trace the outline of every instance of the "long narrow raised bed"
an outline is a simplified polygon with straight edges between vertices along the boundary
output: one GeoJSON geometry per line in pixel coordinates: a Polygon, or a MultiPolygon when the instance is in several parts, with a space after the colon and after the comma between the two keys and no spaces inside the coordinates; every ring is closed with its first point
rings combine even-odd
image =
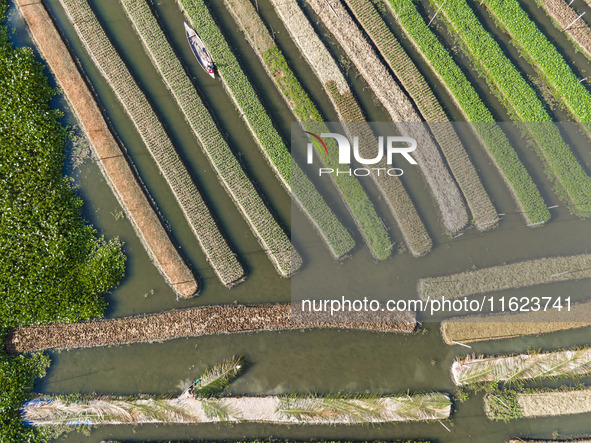
{"type": "Polygon", "coordinates": [[[36,43],[60,85],[89,141],[96,155],[100,169],[121,205],[151,259],[160,273],[177,294],[183,297],[190,297],[198,291],[197,281],[179,254],[150,204],[125,158],[121,149],[111,133],[96,102],[41,1],[34,3],[29,0],[18,0],[17,3],[36,43]]]}
{"type": "Polygon", "coordinates": [[[222,283],[228,287],[233,286],[244,278],[245,274],[244,270],[222,235],[210,211],[192,180],[188,171],[176,151],[162,124],[110,41],[86,0],[59,0],[90,56],[111,87],[130,118],[148,150],[171,189],[191,228],[214,271],[222,283]]]}
{"type": "Polygon", "coordinates": [[[121,0],[125,10],[149,55],[172,94],[217,174],[220,181],[249,225],[258,241],[282,277],[289,277],[300,268],[303,261],[265,204],[233,153],[202,99],[198,94],[173,50],[146,0],[121,0]]]}
{"type": "Polygon", "coordinates": [[[345,0],[354,15],[371,39],[398,80],[408,93],[426,122],[430,123],[429,127],[443,153],[452,173],[458,184],[471,211],[476,227],[480,230],[487,230],[495,227],[499,220],[497,212],[492,203],[465,148],[462,144],[449,119],[428,83],[404,49],[381,17],[374,4],[364,0],[345,0]]]}
{"type": "MultiPolygon", "coordinates": [[[[178,0],[188,19],[205,43],[216,62],[217,71],[229,95],[240,112],[265,158],[281,182],[311,220],[329,246],[334,257],[340,258],[354,247],[354,240],[327,205],[312,183],[292,158],[282,138],[274,127],[270,118],[203,0],[178,0]]],[[[358,210],[353,215],[365,238],[369,238],[370,247],[381,244],[382,240],[374,227],[381,222],[371,214],[375,214],[373,208],[360,201],[358,210]]]]}
{"type": "Polygon", "coordinates": [[[570,390],[561,389],[553,390],[542,390],[535,392],[523,392],[503,391],[487,394],[484,399],[486,414],[490,420],[503,420],[524,418],[547,417],[587,413],[591,412],[591,388],[570,390]]]}
{"type": "Polygon", "coordinates": [[[536,24],[532,21],[516,0],[485,0],[483,3],[508,34],[513,38],[512,42],[520,48],[523,55],[528,58],[536,69],[544,78],[557,99],[561,100],[574,116],[576,121],[588,124],[591,120],[591,94],[581,82],[556,48],[538,28],[536,24]]]}
{"type": "Polygon", "coordinates": [[[418,293],[422,299],[456,298],[504,290],[521,288],[549,283],[591,278],[591,254],[581,254],[580,255],[551,257],[529,260],[442,276],[420,279],[417,285],[418,293]]]}
{"type": "MultiPolygon", "coordinates": [[[[283,54],[274,42],[273,38],[250,1],[246,0],[227,0],[225,3],[260,59],[268,74],[275,82],[286,102],[298,120],[303,124],[305,129],[318,133],[331,132],[323,122],[325,121],[315,104],[303,88],[294,74],[283,54]],[[314,123],[312,130],[306,123],[314,123]]],[[[397,220],[411,251],[415,255],[424,255],[431,246],[426,230],[400,180],[384,173],[379,175],[374,174],[371,176],[384,198],[388,202],[392,212],[397,220]]],[[[364,137],[359,141],[362,152],[372,151],[376,144],[376,140],[368,126],[363,124],[350,123],[345,125],[345,130],[350,132],[352,124],[356,126],[355,135],[364,137]]],[[[338,148],[328,143],[328,152],[319,151],[324,165],[336,170],[341,167],[338,162],[338,148]]],[[[384,244],[381,258],[389,255],[392,249],[389,244],[384,244]]],[[[372,166],[388,170],[387,161],[383,160],[372,166]]],[[[330,176],[338,186],[343,187],[346,183],[340,184],[342,177],[330,176]]],[[[375,155],[375,151],[365,156],[370,159],[375,155]]],[[[345,181],[352,181],[350,177],[345,181]]],[[[292,5],[299,9],[297,5],[292,5]]]]}
{"type": "Polygon", "coordinates": [[[506,135],[495,123],[495,119],[465,75],[446,49],[428,26],[412,2],[405,0],[384,0],[384,4],[389,6],[394,16],[400,23],[405,34],[418,53],[432,70],[453,99],[474,132],[495,164],[505,182],[511,191],[514,199],[527,223],[536,226],[549,220],[550,214],[536,185],[506,135]]]}
{"type": "MultiPolygon", "coordinates": [[[[320,80],[341,121],[348,122],[344,127],[350,137],[359,136],[360,148],[376,146],[376,137],[368,126],[364,123],[366,118],[334,58],[322,42],[297,2],[287,2],[280,0],[270,0],[273,6],[303,56],[312,70],[320,80]]],[[[382,194],[396,220],[409,251],[417,257],[427,254],[432,249],[432,241],[416,209],[401,180],[396,177],[374,176],[372,177],[382,194]]],[[[366,156],[371,159],[373,153],[366,156]]]]}
{"type": "Polygon", "coordinates": [[[437,203],[444,226],[452,233],[460,232],[468,224],[468,216],[464,202],[457,185],[444,162],[440,152],[426,127],[421,125],[422,119],[405,93],[398,85],[380,60],[378,56],[348,12],[340,0],[308,0],[308,4],[321,19],[343,49],[347,56],[356,67],[382,105],[403,134],[415,138],[420,148],[413,152],[420,169],[437,203]]]}
{"type": "Polygon", "coordinates": [[[547,170],[554,178],[557,186],[567,197],[573,212],[583,216],[591,216],[591,180],[567,144],[563,140],[558,127],[552,123],[552,119],[533,89],[503,52],[502,48],[484,28],[465,0],[450,0],[443,5],[440,12],[447,19],[452,31],[463,44],[470,56],[482,71],[489,82],[500,91],[501,100],[508,109],[513,119],[523,122],[522,128],[530,134],[534,141],[540,156],[547,166],[547,170]]]}
{"type": "Polygon", "coordinates": [[[144,342],[159,342],[184,337],[193,337],[219,334],[301,329],[311,328],[355,329],[387,332],[410,333],[415,330],[417,323],[413,312],[399,312],[396,318],[386,322],[361,322],[335,321],[326,316],[312,317],[312,321],[304,323],[295,322],[292,318],[292,306],[288,304],[268,305],[244,306],[234,305],[191,308],[139,316],[68,324],[62,323],[17,328],[10,331],[5,342],[7,352],[12,353],[28,352],[49,349],[65,349],[108,346],[144,342]]]}
{"type": "Polygon", "coordinates": [[[551,18],[556,27],[567,34],[571,40],[580,49],[591,59],[591,28],[583,18],[564,0],[536,0],[539,5],[543,8],[551,18]]]}
{"type": "Polygon", "coordinates": [[[23,420],[34,426],[60,426],[82,423],[90,425],[160,423],[258,422],[284,424],[340,424],[426,421],[448,419],[451,413],[451,401],[448,395],[436,392],[375,397],[366,396],[298,397],[265,396],[251,397],[247,396],[212,398],[151,398],[145,395],[139,398],[101,397],[70,401],[57,397],[44,397],[26,403],[23,407],[23,420]]]}
{"type": "Polygon", "coordinates": [[[578,349],[539,353],[532,353],[506,356],[484,357],[469,356],[455,361],[452,365],[451,372],[453,381],[457,386],[476,384],[486,384],[502,382],[515,382],[520,380],[562,377],[574,377],[588,375],[591,371],[591,348],[578,349]]]}

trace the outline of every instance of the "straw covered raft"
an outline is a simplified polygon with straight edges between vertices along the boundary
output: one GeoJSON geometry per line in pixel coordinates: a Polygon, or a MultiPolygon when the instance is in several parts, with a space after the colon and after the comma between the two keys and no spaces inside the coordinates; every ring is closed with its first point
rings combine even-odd
{"type": "Polygon", "coordinates": [[[477,357],[473,355],[455,361],[451,368],[452,379],[457,386],[482,383],[512,382],[518,380],[554,377],[582,376],[591,373],[591,348],[583,348],[583,349],[565,350],[541,353],[534,353],[493,357],[477,357]]]}
{"type": "Polygon", "coordinates": [[[286,330],[313,328],[353,329],[386,332],[412,333],[417,325],[414,313],[409,311],[398,313],[398,321],[391,319],[386,322],[362,321],[335,321],[334,317],[316,317],[304,323],[294,322],[291,315],[292,306],[287,304],[243,306],[242,305],[202,307],[176,310],[155,314],[104,320],[99,320],[70,324],[59,323],[16,328],[9,331],[5,343],[8,353],[28,352],[48,349],[81,348],[128,344],[142,342],[159,342],[177,338],[241,332],[286,330]]]}
{"type": "Polygon", "coordinates": [[[173,399],[155,399],[147,397],[136,399],[105,397],[74,402],[56,398],[35,399],[25,404],[22,409],[23,419],[27,424],[35,426],[75,425],[84,424],[90,425],[160,423],[259,422],[286,424],[304,423],[325,424],[346,424],[437,420],[449,418],[451,411],[451,401],[447,395],[439,393],[377,397],[305,397],[296,399],[274,396],[246,397],[231,397],[204,399],[177,398],[173,399]]]}
{"type": "Polygon", "coordinates": [[[146,251],[158,270],[176,293],[183,297],[189,297],[197,293],[198,287],[196,279],[177,251],[139,184],[122,151],[109,129],[96,102],[41,1],[17,0],[16,2],[42,55],[53,72],[80,124],[87,136],[97,158],[100,169],[136,232],[146,251]]]}

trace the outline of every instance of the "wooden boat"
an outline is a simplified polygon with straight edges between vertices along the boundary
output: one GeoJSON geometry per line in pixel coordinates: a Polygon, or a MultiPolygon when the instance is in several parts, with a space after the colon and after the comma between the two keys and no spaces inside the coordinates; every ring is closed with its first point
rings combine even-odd
{"type": "Polygon", "coordinates": [[[194,30],[185,22],[184,25],[186,33],[187,38],[190,46],[195,56],[205,71],[213,78],[215,78],[214,65],[213,60],[206,48],[203,42],[194,30]]]}

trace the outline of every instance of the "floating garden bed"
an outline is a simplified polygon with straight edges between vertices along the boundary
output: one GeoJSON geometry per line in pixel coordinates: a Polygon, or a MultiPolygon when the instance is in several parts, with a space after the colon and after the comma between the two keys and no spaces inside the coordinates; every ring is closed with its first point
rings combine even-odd
{"type": "Polygon", "coordinates": [[[172,191],[190,226],[215,273],[225,286],[230,287],[244,279],[245,271],[221,233],[211,213],[181,160],[165,130],[148,101],[108,38],[106,34],[86,0],[59,0],[89,54],[125,109],[149,152],[172,191]]]}
{"type": "MultiPolygon", "coordinates": [[[[500,91],[500,98],[514,119],[523,122],[522,128],[532,136],[541,158],[551,176],[555,178],[555,183],[560,196],[566,196],[573,212],[582,216],[591,216],[591,180],[567,144],[563,141],[558,126],[552,123],[552,119],[533,89],[505,55],[501,47],[483,27],[470,7],[465,0],[450,0],[443,5],[441,12],[448,21],[453,33],[463,44],[472,59],[483,72],[486,79],[500,91]]],[[[582,85],[577,81],[577,93],[582,94],[579,100],[583,101],[588,94],[582,85]]]]}
{"type": "MultiPolygon", "coordinates": [[[[287,2],[279,0],[270,0],[290,35],[313,71],[320,80],[334,106],[341,121],[346,122],[365,122],[365,117],[346,80],[329,51],[322,42],[297,2],[287,2]]],[[[379,176],[372,177],[395,218],[408,248],[411,253],[417,257],[427,254],[432,249],[432,241],[416,209],[401,180],[397,177],[379,176]]],[[[375,145],[376,137],[366,124],[347,123],[344,129],[351,135],[356,135],[360,137],[360,144],[361,148],[375,145]]],[[[375,154],[370,153],[369,158],[375,154]]]]}
{"type": "Polygon", "coordinates": [[[17,4],[28,5],[20,10],[36,43],[60,85],[89,141],[95,152],[100,169],[121,205],[155,266],[175,292],[182,297],[190,297],[198,291],[197,281],[177,251],[139,184],[120,147],[111,133],[92,94],[86,84],[42,3],[32,4],[27,0],[19,0],[17,4]]]}
{"type": "Polygon", "coordinates": [[[6,350],[11,353],[28,352],[38,350],[108,346],[142,342],[164,341],[182,337],[222,334],[234,332],[269,331],[314,328],[355,329],[389,332],[411,333],[416,329],[417,323],[413,313],[405,311],[398,314],[397,320],[381,322],[369,321],[351,322],[337,321],[329,317],[303,323],[298,323],[292,320],[290,304],[275,305],[243,306],[238,305],[205,307],[176,310],[155,314],[71,324],[58,323],[47,325],[25,327],[11,330],[6,339],[6,350]]]}
{"type": "Polygon", "coordinates": [[[565,0],[537,0],[537,2],[547,13],[551,18],[556,27],[567,34],[576,47],[585,53],[591,59],[591,28],[580,16],[565,0]]]}
{"type": "Polygon", "coordinates": [[[537,225],[550,220],[550,214],[536,185],[506,135],[496,124],[493,116],[450,54],[427,25],[413,3],[405,0],[384,0],[400,23],[406,35],[417,51],[431,68],[443,85],[448,91],[467,121],[472,123],[471,128],[480,140],[511,191],[518,206],[528,224],[537,225]]]}
{"type": "Polygon", "coordinates": [[[451,373],[454,382],[457,386],[479,384],[495,384],[499,382],[512,383],[520,380],[565,377],[572,377],[588,375],[591,371],[591,348],[581,348],[583,349],[566,350],[550,352],[524,354],[507,356],[485,357],[468,356],[457,360],[452,364],[451,373]]]}
{"type": "MultiPolygon", "coordinates": [[[[203,40],[216,62],[217,70],[229,95],[244,118],[263,155],[281,182],[300,205],[330,247],[333,256],[340,258],[354,247],[354,240],[337,218],[302,170],[293,162],[289,152],[253,88],[203,0],[179,0],[182,7],[189,21],[203,40]]],[[[370,248],[375,243],[377,249],[383,240],[383,233],[379,233],[376,224],[381,225],[373,208],[360,201],[359,209],[353,214],[365,237],[371,239],[370,248]]],[[[352,198],[364,199],[359,189],[352,198]]]]}
{"type": "Polygon", "coordinates": [[[265,204],[233,153],[217,126],[205,104],[201,99],[169,43],[156,18],[145,0],[121,0],[126,11],[147,52],[167,85],[224,187],[247,222],[261,246],[282,277],[289,277],[301,267],[302,260],[291,244],[289,239],[265,204]]]}
{"type": "Polygon", "coordinates": [[[513,419],[556,416],[587,413],[591,412],[591,388],[571,390],[555,390],[528,392],[503,391],[490,393],[485,396],[485,410],[488,417],[492,420],[500,420],[507,421],[513,419]]]}
{"type": "Polygon", "coordinates": [[[538,28],[536,24],[531,20],[516,0],[485,0],[484,4],[497,21],[512,38],[513,43],[517,45],[523,55],[531,61],[533,65],[543,76],[557,98],[563,102],[571,112],[577,121],[588,125],[591,120],[591,95],[556,48],[538,28]]]}
{"type": "Polygon", "coordinates": [[[418,292],[422,299],[457,298],[478,294],[550,283],[589,278],[591,277],[591,255],[586,254],[561,257],[552,257],[530,260],[437,277],[420,279],[417,286],[418,292]]]}
{"type": "Polygon", "coordinates": [[[160,399],[146,397],[133,399],[118,397],[102,397],[75,401],[59,398],[43,398],[27,403],[23,409],[23,420],[34,426],[72,425],[80,422],[88,425],[162,423],[258,422],[284,424],[310,423],[317,424],[351,424],[442,420],[449,418],[451,411],[451,401],[447,395],[438,393],[376,397],[364,395],[357,396],[291,397],[267,396],[251,397],[191,398],[160,399]]]}
{"type": "Polygon", "coordinates": [[[362,0],[346,0],[347,4],[378,50],[398,80],[408,93],[426,122],[430,123],[429,128],[437,141],[462,192],[471,211],[476,227],[480,230],[492,229],[497,225],[499,218],[471,160],[456,133],[448,117],[425,79],[380,15],[376,8],[371,2],[362,0]]]}
{"type": "Polygon", "coordinates": [[[308,4],[321,19],[343,49],[347,56],[356,67],[380,102],[388,112],[392,121],[404,135],[415,138],[420,149],[414,150],[413,155],[438,205],[443,224],[450,232],[456,233],[465,228],[468,222],[467,212],[461,194],[428,130],[421,123],[422,119],[405,93],[398,85],[382,63],[362,32],[340,2],[326,0],[309,0],[308,4]]]}

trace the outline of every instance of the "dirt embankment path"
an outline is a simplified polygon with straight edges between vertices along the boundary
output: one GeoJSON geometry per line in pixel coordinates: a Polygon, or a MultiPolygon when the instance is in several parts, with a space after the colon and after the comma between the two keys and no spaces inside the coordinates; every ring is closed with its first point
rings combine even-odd
{"type": "Polygon", "coordinates": [[[122,151],[109,129],[92,94],[80,73],[65,44],[40,0],[15,0],[41,53],[63,90],[78,121],[85,132],[96,155],[101,170],[154,264],[175,292],[182,297],[190,297],[198,291],[197,281],[177,251],[139,184],[122,151]]]}
{"type": "Polygon", "coordinates": [[[331,328],[369,330],[373,331],[409,333],[414,331],[417,323],[413,312],[401,312],[398,321],[376,322],[367,321],[349,322],[338,322],[327,316],[324,322],[320,316],[314,316],[314,321],[302,323],[292,320],[291,305],[285,303],[277,305],[243,306],[222,306],[204,307],[176,310],[155,314],[106,320],[99,320],[70,324],[57,323],[47,325],[31,326],[12,329],[5,340],[6,350],[10,353],[14,353],[53,349],[95,347],[146,342],[159,342],[177,338],[242,332],[286,330],[310,328],[331,328]]]}

